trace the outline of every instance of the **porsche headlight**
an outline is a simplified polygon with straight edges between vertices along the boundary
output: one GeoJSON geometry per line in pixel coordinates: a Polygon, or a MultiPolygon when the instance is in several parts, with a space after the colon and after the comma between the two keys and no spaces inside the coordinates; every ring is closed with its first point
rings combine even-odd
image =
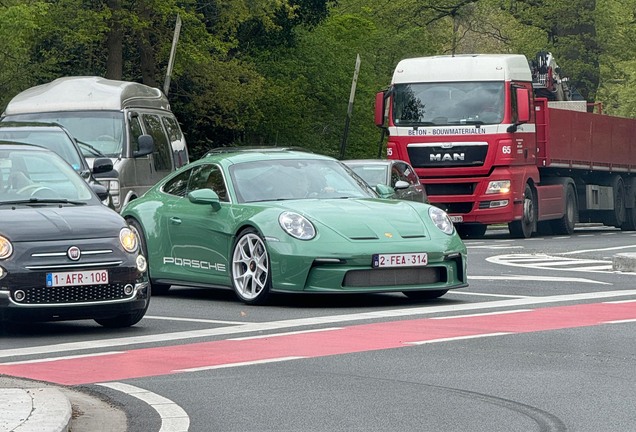
{"type": "Polygon", "coordinates": [[[295,238],[302,240],[310,240],[314,238],[316,234],[315,228],[309,220],[300,214],[292,212],[283,212],[279,217],[279,223],[281,227],[286,233],[295,238]]]}
{"type": "Polygon", "coordinates": [[[453,225],[447,213],[439,208],[433,206],[429,208],[429,215],[434,224],[443,232],[448,235],[452,235],[454,231],[453,225]]]}
{"type": "Polygon", "coordinates": [[[10,257],[13,251],[13,248],[11,242],[7,239],[1,236],[0,237],[0,260],[2,260],[6,259],[10,257]]]}
{"type": "Polygon", "coordinates": [[[122,228],[119,235],[120,242],[123,247],[127,252],[132,253],[136,252],[138,247],[138,242],[137,237],[133,231],[129,228],[122,228]]]}

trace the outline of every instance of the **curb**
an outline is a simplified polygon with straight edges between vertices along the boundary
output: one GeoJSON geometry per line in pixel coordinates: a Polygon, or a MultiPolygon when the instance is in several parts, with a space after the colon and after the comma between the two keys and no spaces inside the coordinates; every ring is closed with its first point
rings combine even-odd
{"type": "Polygon", "coordinates": [[[627,253],[623,253],[615,254],[612,259],[612,266],[614,271],[629,272],[636,272],[636,253],[632,252],[627,253]]]}
{"type": "Polygon", "coordinates": [[[0,429],[12,432],[68,432],[69,425],[72,417],[72,409],[70,401],[60,390],[53,388],[34,388],[28,389],[6,388],[0,390],[0,401],[3,406],[3,412],[0,421],[0,429]]]}

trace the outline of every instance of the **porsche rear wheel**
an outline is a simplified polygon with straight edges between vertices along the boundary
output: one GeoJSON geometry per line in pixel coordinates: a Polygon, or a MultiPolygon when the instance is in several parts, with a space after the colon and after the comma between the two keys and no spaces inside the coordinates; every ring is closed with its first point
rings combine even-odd
{"type": "Polygon", "coordinates": [[[262,238],[256,230],[251,228],[242,231],[237,238],[233,249],[232,256],[231,274],[234,291],[241,301],[247,304],[263,304],[269,295],[271,286],[270,262],[265,243],[262,238]]]}

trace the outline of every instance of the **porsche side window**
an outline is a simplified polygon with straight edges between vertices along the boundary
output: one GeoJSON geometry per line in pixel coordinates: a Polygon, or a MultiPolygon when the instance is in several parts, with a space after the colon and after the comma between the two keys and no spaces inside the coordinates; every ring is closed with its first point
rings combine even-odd
{"type": "Polygon", "coordinates": [[[188,192],[207,188],[213,190],[218,195],[221,202],[228,202],[228,195],[223,176],[219,168],[215,165],[209,164],[201,165],[193,169],[193,172],[188,189],[188,192]]]}
{"type": "Polygon", "coordinates": [[[189,178],[192,171],[193,170],[189,169],[176,176],[165,184],[163,187],[163,191],[169,194],[181,197],[185,197],[187,193],[187,187],[189,178]]]}

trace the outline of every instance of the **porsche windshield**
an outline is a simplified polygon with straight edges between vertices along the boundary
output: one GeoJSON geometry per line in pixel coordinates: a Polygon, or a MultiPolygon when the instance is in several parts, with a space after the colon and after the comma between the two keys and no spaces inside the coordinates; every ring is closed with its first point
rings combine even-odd
{"type": "Polygon", "coordinates": [[[18,202],[30,200],[36,201],[41,200],[51,201],[55,200],[84,201],[90,200],[93,196],[85,181],[65,162],[59,157],[50,152],[22,150],[0,150],[0,205],[4,202],[18,202]]]}
{"type": "Polygon", "coordinates": [[[326,160],[313,160],[273,160],[248,162],[232,165],[229,170],[238,200],[241,203],[284,200],[307,199],[369,198],[376,196],[366,183],[338,162],[326,160]]]}
{"type": "MultiPolygon", "coordinates": [[[[106,157],[117,157],[121,155],[124,139],[123,125],[124,121],[124,114],[120,112],[104,111],[82,111],[80,112],[62,112],[27,114],[13,115],[8,119],[14,121],[33,121],[55,123],[62,125],[79,141],[95,149],[102,155],[106,157]]],[[[96,157],[94,153],[87,150],[84,154],[85,157],[96,157]]]]}
{"type": "Polygon", "coordinates": [[[504,82],[445,82],[437,83],[395,84],[393,98],[393,121],[396,126],[437,126],[465,124],[498,124],[502,122],[504,117],[505,97],[504,82]]]}

